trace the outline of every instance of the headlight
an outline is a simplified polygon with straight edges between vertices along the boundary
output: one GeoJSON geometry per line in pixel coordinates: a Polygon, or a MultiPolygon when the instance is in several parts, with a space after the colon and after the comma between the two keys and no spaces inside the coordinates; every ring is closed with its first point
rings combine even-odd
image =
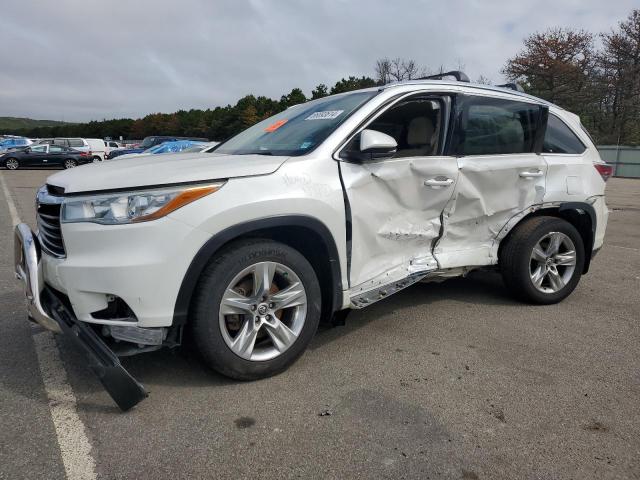
{"type": "Polygon", "coordinates": [[[159,190],[115,193],[101,195],[66,198],[63,203],[61,219],[63,223],[88,222],[103,224],[119,224],[134,223],[158,219],[174,211],[183,206],[218,190],[223,186],[224,182],[202,186],[178,187],[159,190]]]}

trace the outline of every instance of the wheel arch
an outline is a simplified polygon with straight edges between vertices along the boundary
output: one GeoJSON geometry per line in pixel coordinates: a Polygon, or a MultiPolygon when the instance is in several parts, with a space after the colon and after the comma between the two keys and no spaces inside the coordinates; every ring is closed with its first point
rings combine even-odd
{"type": "Polygon", "coordinates": [[[322,295],[322,320],[329,320],[342,304],[342,286],[340,264],[336,243],[327,226],[317,218],[301,215],[284,215],[259,219],[232,226],[214,235],[204,244],[193,258],[181,283],[174,309],[173,325],[184,325],[188,318],[194,290],[205,267],[220,250],[235,241],[248,238],[264,238],[278,241],[298,250],[311,264],[318,276],[322,295]]]}
{"type": "Polygon", "coordinates": [[[564,203],[549,205],[542,205],[538,208],[523,216],[513,225],[501,241],[499,247],[498,258],[500,258],[500,252],[503,246],[520,224],[530,218],[544,215],[557,217],[565,220],[574,226],[580,234],[585,248],[585,262],[582,273],[586,274],[589,269],[591,261],[597,223],[597,219],[595,210],[593,206],[585,202],[564,202],[564,203]]]}

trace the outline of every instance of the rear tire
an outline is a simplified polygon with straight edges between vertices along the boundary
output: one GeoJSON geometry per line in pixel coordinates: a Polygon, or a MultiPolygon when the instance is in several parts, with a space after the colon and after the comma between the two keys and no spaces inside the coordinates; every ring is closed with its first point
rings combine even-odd
{"type": "Polygon", "coordinates": [[[504,282],[506,286],[515,297],[524,302],[538,304],[555,304],[566,298],[576,287],[582,274],[585,258],[584,247],[582,237],[573,225],[560,218],[547,216],[532,217],[518,225],[506,240],[506,244],[502,248],[499,261],[504,282]]]}
{"type": "Polygon", "coordinates": [[[77,166],[78,165],[77,161],[76,161],[72,159],[66,159],[64,162],[64,168],[67,169],[73,168],[77,166]]]}
{"type": "Polygon", "coordinates": [[[8,158],[5,162],[5,168],[9,170],[17,170],[19,167],[19,161],[15,158],[11,157],[13,158],[8,158]]]}
{"type": "Polygon", "coordinates": [[[321,315],[321,291],[315,271],[303,255],[289,246],[266,239],[239,241],[226,248],[205,267],[194,292],[190,321],[194,344],[207,365],[223,375],[240,380],[252,380],[272,376],[285,370],[301,356],[316,332],[321,315]]]}

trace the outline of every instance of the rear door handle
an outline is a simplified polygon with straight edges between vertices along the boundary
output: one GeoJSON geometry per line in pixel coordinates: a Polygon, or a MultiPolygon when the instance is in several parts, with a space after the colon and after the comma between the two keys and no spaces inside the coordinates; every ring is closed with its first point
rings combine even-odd
{"type": "Polygon", "coordinates": [[[544,175],[544,174],[541,170],[538,170],[534,171],[523,171],[519,173],[519,176],[523,178],[531,178],[540,177],[544,175]]]}
{"type": "Polygon", "coordinates": [[[438,177],[430,179],[424,181],[424,185],[430,187],[447,187],[453,184],[454,180],[450,178],[442,177],[438,177]]]}

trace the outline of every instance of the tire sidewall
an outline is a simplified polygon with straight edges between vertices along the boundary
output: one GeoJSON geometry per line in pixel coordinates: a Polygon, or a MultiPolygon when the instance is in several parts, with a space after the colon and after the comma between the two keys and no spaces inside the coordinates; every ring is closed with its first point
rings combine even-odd
{"type": "Polygon", "coordinates": [[[556,303],[569,295],[576,287],[581,277],[585,259],[585,252],[582,238],[580,234],[573,225],[561,219],[552,219],[542,223],[534,230],[523,246],[521,258],[518,261],[519,276],[521,275],[522,284],[527,291],[527,295],[533,299],[538,303],[547,304],[556,303]],[[574,244],[576,252],[576,263],[575,270],[570,280],[562,289],[557,292],[549,293],[542,292],[535,287],[530,277],[530,259],[534,246],[546,235],[551,232],[561,232],[568,236],[574,244]]]}
{"type": "Polygon", "coordinates": [[[228,376],[239,379],[254,379],[274,375],[285,369],[297,359],[304,351],[316,332],[321,314],[321,292],[317,277],[310,263],[297,251],[285,245],[267,240],[240,244],[221,255],[220,259],[209,264],[203,273],[196,297],[193,312],[195,341],[205,360],[216,370],[228,376]],[[296,273],[304,286],[307,298],[307,311],[304,325],[296,341],[284,352],[271,360],[263,361],[249,361],[238,356],[229,348],[222,335],[219,322],[219,308],[223,294],[234,278],[240,271],[253,264],[264,261],[273,261],[285,265],[296,273]]]}

